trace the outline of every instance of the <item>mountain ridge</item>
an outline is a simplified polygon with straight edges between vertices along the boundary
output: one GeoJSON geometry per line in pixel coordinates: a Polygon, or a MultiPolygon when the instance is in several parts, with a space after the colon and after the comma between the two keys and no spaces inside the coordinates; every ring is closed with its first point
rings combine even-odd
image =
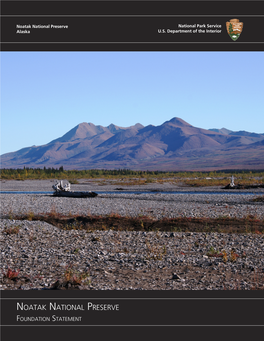
{"type": "Polygon", "coordinates": [[[234,132],[225,128],[217,129],[206,129],[195,127],[178,117],[175,117],[157,126],[152,125],[144,126],[139,123],[129,127],[120,127],[112,123],[106,127],[84,122],[77,125],[60,137],[51,141],[44,145],[27,147],[14,152],[1,155],[1,168],[42,167],[58,167],[62,165],[66,169],[83,169],[100,168],[111,169],[124,168],[154,170],[192,170],[225,169],[229,166],[233,169],[264,169],[264,134],[259,134],[242,131],[234,132]]]}

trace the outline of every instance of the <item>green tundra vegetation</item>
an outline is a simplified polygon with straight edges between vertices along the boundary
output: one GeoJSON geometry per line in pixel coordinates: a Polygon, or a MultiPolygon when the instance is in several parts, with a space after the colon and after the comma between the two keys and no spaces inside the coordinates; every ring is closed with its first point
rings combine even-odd
{"type": "Polygon", "coordinates": [[[221,186],[229,184],[232,174],[235,178],[235,184],[239,183],[245,185],[260,184],[264,184],[264,171],[234,170],[226,170],[205,172],[199,171],[168,172],[158,171],[137,171],[128,169],[108,170],[100,169],[78,170],[64,170],[63,166],[57,168],[26,168],[26,167],[19,169],[0,169],[0,180],[26,180],[57,179],[65,179],[73,183],[78,183],[78,179],[97,179],[101,181],[110,180],[122,181],[122,184],[130,185],[137,184],[143,184],[153,182],[165,182],[178,183],[180,182],[190,186],[221,186]]]}

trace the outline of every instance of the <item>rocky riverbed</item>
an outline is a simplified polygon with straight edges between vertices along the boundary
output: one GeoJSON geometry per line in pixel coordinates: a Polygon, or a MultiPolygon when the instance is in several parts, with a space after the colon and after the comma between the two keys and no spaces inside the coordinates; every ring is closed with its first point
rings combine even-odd
{"type": "Polygon", "coordinates": [[[183,217],[195,218],[200,217],[210,218],[225,217],[264,219],[263,202],[252,202],[253,195],[243,194],[230,194],[219,188],[192,189],[169,184],[152,184],[130,187],[123,186],[116,191],[115,183],[85,182],[71,186],[73,190],[90,190],[100,193],[96,198],[68,198],[54,197],[49,194],[11,194],[14,190],[27,191],[51,191],[51,186],[54,181],[44,180],[40,181],[2,181],[0,189],[11,193],[1,195],[1,263],[0,286],[1,290],[56,289],[114,290],[229,290],[237,289],[244,290],[264,288],[264,233],[254,233],[182,232],[178,230],[166,231],[118,231],[102,226],[101,230],[83,229],[63,229],[43,221],[17,220],[18,215],[29,214],[35,215],[52,212],[57,214],[78,216],[103,215],[119,215],[125,217],[139,217],[147,216],[154,220],[166,218],[183,217]],[[181,194],[172,194],[171,191],[181,191],[181,194]],[[109,195],[101,191],[115,191],[109,195]],[[142,192],[135,195],[132,190],[142,192]]]}

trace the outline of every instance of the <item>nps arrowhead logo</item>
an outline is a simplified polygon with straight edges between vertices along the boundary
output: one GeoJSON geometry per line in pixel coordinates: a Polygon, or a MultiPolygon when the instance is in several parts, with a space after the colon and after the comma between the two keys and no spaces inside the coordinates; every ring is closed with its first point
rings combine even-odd
{"type": "Polygon", "coordinates": [[[226,25],[227,31],[232,40],[235,41],[237,40],[242,32],[243,26],[243,22],[239,22],[239,19],[232,19],[228,22],[226,22],[226,25]]]}

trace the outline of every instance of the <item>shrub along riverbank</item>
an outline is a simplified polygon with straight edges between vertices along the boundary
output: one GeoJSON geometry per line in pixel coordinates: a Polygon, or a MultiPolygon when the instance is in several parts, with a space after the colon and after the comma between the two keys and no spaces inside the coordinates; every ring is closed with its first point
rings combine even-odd
{"type": "Polygon", "coordinates": [[[91,170],[64,170],[63,165],[59,168],[32,168],[12,169],[0,169],[0,179],[5,180],[22,180],[59,179],[65,179],[73,183],[78,183],[78,179],[102,179],[115,180],[122,179],[122,181],[126,180],[126,185],[143,184],[153,182],[161,182],[183,183],[189,186],[224,186],[228,184],[232,175],[234,176],[235,182],[244,185],[253,185],[264,184],[264,171],[260,171],[234,170],[202,172],[197,171],[189,172],[172,172],[150,171],[135,171],[127,169],[111,170],[89,169],[91,170]]]}

